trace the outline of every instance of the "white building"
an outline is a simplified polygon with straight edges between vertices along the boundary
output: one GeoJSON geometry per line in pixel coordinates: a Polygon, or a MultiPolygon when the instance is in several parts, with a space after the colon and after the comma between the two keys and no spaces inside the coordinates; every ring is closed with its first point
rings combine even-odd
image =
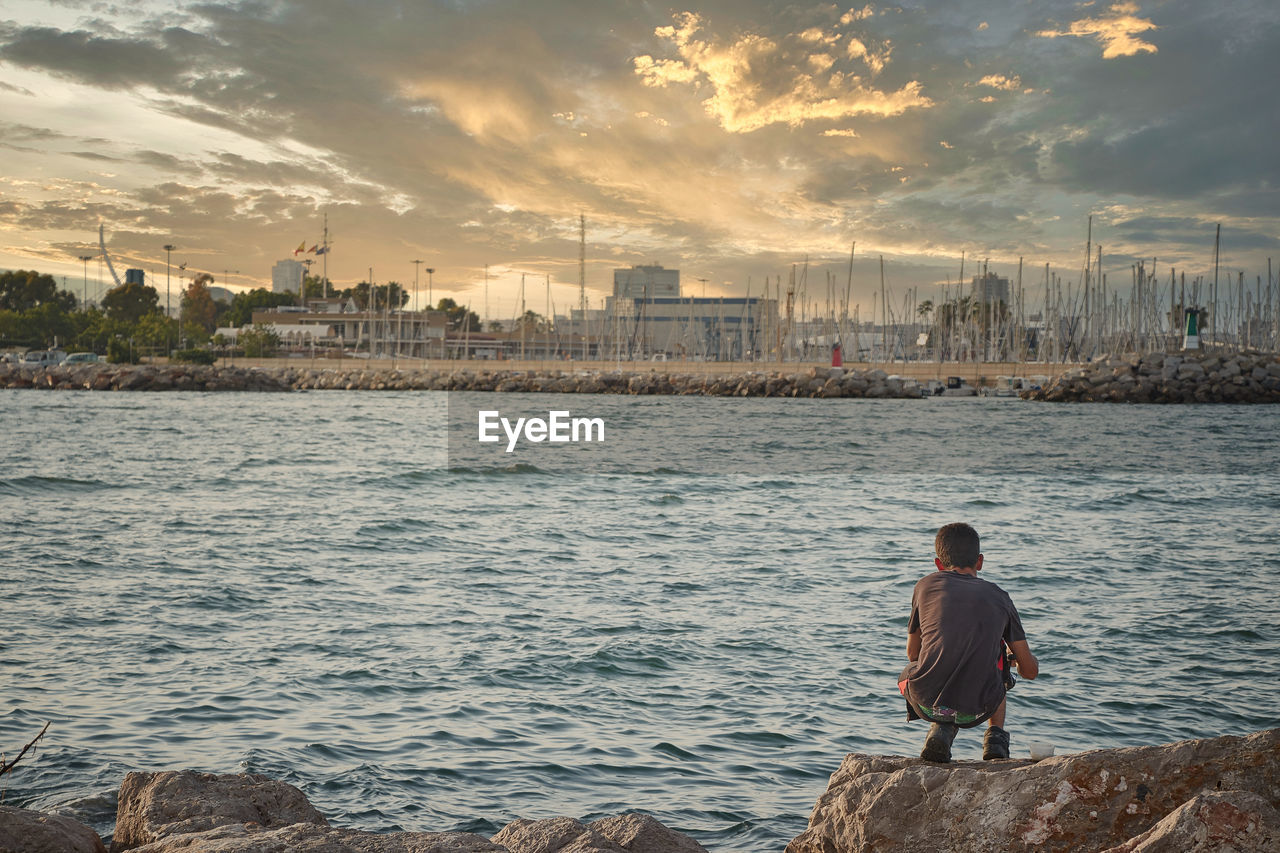
{"type": "Polygon", "coordinates": [[[301,262],[291,259],[285,259],[277,262],[272,269],[272,292],[279,293],[300,293],[302,289],[305,267],[301,262]]]}
{"type": "Polygon", "coordinates": [[[979,304],[999,304],[1010,305],[1010,283],[1009,279],[997,276],[995,273],[987,271],[982,276],[973,276],[971,296],[972,300],[979,304]]]}
{"type": "Polygon", "coordinates": [[[637,299],[680,298],[680,289],[679,270],[669,270],[659,265],[639,265],[626,269],[614,270],[614,279],[613,296],[618,299],[637,299]]]}

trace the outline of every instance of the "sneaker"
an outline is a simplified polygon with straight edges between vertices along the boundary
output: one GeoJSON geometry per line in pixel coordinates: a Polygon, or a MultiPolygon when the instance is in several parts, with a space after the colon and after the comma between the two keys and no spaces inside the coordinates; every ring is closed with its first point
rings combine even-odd
{"type": "Polygon", "coordinates": [[[1008,759],[1010,755],[1009,747],[1010,741],[1008,732],[1002,728],[995,726],[990,726],[984,735],[983,748],[983,760],[1008,759]]]}
{"type": "Polygon", "coordinates": [[[940,763],[948,763],[951,758],[951,746],[958,729],[955,724],[941,723],[934,722],[930,729],[921,753],[921,758],[925,760],[940,763]]]}

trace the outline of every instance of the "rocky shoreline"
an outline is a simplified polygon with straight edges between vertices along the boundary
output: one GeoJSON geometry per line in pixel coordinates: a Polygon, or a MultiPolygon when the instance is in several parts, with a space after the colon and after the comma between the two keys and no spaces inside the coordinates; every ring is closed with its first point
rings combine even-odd
{"type": "MultiPolygon", "coordinates": [[[[0,364],[0,387],[45,390],[251,392],[319,391],[324,390],[532,392],[633,395],[686,395],[732,397],[862,398],[921,399],[921,387],[915,379],[888,374],[882,369],[801,368],[791,371],[740,372],[721,375],[702,375],[636,370],[507,370],[468,363],[455,368],[263,367],[184,365],[118,365],[101,363],[33,369],[0,364]]],[[[1280,403],[1280,353],[1209,354],[1153,352],[1103,357],[1087,365],[1071,369],[1039,389],[1020,392],[1022,399],[1052,402],[1189,403],[1280,403]]]]}
{"type": "MultiPolygon", "coordinates": [[[[205,853],[268,853],[272,851],[304,851],[308,853],[550,853],[561,850],[579,853],[708,853],[701,845],[688,836],[668,828],[649,815],[630,813],[586,823],[564,817],[535,821],[516,818],[491,838],[468,832],[376,832],[334,827],[295,786],[257,774],[211,774],[186,770],[127,774],[118,792],[116,822],[110,852],[165,853],[196,850],[205,853]]],[[[92,829],[67,818],[0,805],[0,849],[6,853],[106,853],[107,847],[92,829]]]]}
{"type": "MultiPolygon", "coordinates": [[[[1280,849],[1280,728],[1242,736],[1227,736],[1155,746],[1095,750],[1040,760],[966,761],[937,764],[910,757],[847,755],[815,805],[806,831],[786,845],[786,853],[903,853],[927,849],[963,853],[1055,851],[1062,853],[1148,853],[1170,850],[1263,853],[1280,849]]],[[[128,773],[119,790],[112,852],[165,853],[198,850],[207,853],[266,853],[271,850],[316,853],[707,853],[697,841],[646,814],[626,813],[585,824],[569,817],[513,821],[490,838],[467,832],[371,832],[332,826],[295,786],[254,774],[218,775],[188,771],[128,773]]],[[[107,853],[102,840],[92,829],[66,817],[0,805],[0,850],[11,853],[107,853]]]]}
{"type": "Polygon", "coordinates": [[[0,388],[27,388],[45,390],[150,391],[229,391],[274,392],[321,390],[537,392],[636,395],[671,395],[833,398],[920,398],[920,388],[914,380],[890,375],[879,369],[845,371],[839,368],[812,367],[791,372],[760,372],[711,376],[632,371],[513,371],[470,366],[450,370],[282,367],[278,368],[253,368],[188,365],[128,365],[94,364],[28,370],[0,364],[0,388]]]}
{"type": "Polygon", "coordinates": [[[1023,399],[1053,402],[1103,402],[1172,404],[1187,403],[1280,403],[1280,354],[1242,353],[1227,355],[1187,352],[1173,354],[1152,353],[1100,358],[1086,366],[1074,369],[1051,381],[1041,389],[1020,393],[1023,399]]]}

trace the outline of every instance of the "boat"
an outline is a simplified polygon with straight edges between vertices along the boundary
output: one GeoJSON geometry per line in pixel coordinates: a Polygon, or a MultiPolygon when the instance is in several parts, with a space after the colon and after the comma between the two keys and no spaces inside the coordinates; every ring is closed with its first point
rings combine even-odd
{"type": "Polygon", "coordinates": [[[966,382],[962,377],[951,376],[946,378],[946,383],[939,396],[948,397],[970,397],[977,396],[977,389],[966,382]]]}
{"type": "Polygon", "coordinates": [[[945,382],[937,379],[930,379],[923,382],[920,387],[922,397],[960,397],[977,396],[977,390],[959,377],[952,376],[946,378],[945,382]]]}
{"type": "Polygon", "coordinates": [[[1026,377],[1003,375],[998,375],[995,384],[989,387],[982,387],[981,392],[982,396],[1000,398],[1018,398],[1021,391],[1031,390],[1031,383],[1026,377]]]}

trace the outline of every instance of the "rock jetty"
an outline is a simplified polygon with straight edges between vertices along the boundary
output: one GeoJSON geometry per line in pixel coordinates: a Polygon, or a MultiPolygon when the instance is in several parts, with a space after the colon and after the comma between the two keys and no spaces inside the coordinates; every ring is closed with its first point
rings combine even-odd
{"type": "Polygon", "coordinates": [[[545,392],[593,394],[835,398],[920,398],[920,387],[914,380],[890,375],[879,369],[845,371],[839,368],[813,367],[794,371],[756,372],[726,375],[699,375],[630,371],[515,371],[468,366],[455,369],[393,369],[285,367],[255,368],[181,365],[127,365],[97,364],[33,369],[0,364],[0,388],[29,388],[50,390],[177,391],[249,391],[342,390],[545,392]]]}
{"type": "Polygon", "coordinates": [[[1057,851],[1061,853],[1155,853],[1168,850],[1183,853],[1276,853],[1280,842],[1280,728],[1241,737],[1228,736],[1156,746],[1092,751],[1040,760],[961,761],[943,765],[912,758],[847,755],[814,808],[806,831],[786,846],[786,853],[903,853],[922,850],[944,850],[954,853],[1057,851]]]}
{"type": "Polygon", "coordinates": [[[1152,352],[1142,355],[1104,356],[1085,366],[1068,371],[1039,390],[1021,392],[1024,399],[1060,402],[1190,403],[1280,403],[1280,355],[1256,353],[1221,355],[1187,352],[1175,354],[1152,352]]]}
{"type": "MultiPolygon", "coordinates": [[[[708,853],[699,843],[644,814],[624,814],[585,824],[567,817],[535,821],[516,819],[490,839],[470,832],[405,832],[377,833],[331,826],[297,787],[256,774],[219,775],[189,771],[167,771],[153,773],[129,773],[119,789],[116,826],[110,852],[163,853],[267,853],[272,850],[305,853],[558,853],[708,853]]],[[[101,840],[91,829],[66,818],[0,806],[0,850],[10,853],[107,853],[101,840]]]]}

